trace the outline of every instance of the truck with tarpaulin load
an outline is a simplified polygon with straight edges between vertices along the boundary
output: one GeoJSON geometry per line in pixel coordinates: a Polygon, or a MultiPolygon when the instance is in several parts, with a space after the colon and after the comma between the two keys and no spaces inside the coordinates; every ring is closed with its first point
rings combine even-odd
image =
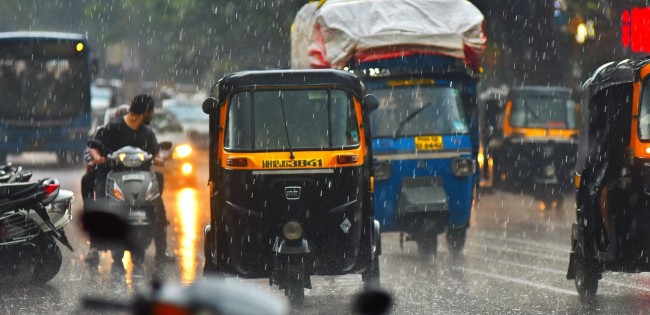
{"type": "Polygon", "coordinates": [[[478,152],[477,95],[478,77],[481,71],[481,60],[486,40],[483,31],[484,18],[480,11],[468,1],[447,0],[435,1],[414,0],[410,1],[363,0],[353,1],[332,0],[307,3],[296,14],[291,33],[291,56],[292,68],[333,68],[347,70],[359,76],[367,89],[379,99],[379,108],[371,114],[375,217],[381,224],[382,232],[401,231],[400,244],[408,240],[416,240],[419,253],[428,258],[437,252],[437,235],[446,232],[448,248],[454,253],[463,249],[470,218],[476,183],[476,159],[478,152]]]}

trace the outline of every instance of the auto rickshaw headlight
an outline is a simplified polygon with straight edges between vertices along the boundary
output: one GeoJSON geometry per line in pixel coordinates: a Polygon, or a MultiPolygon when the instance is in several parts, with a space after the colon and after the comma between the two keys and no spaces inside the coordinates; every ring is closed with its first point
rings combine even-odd
{"type": "Polygon", "coordinates": [[[385,180],[391,177],[391,166],[389,162],[375,162],[373,166],[374,175],[374,179],[377,180],[385,180]]]}
{"type": "Polygon", "coordinates": [[[554,165],[553,164],[549,164],[544,167],[544,175],[548,177],[551,177],[555,175],[556,173],[556,169],[554,165]]]}
{"type": "Polygon", "coordinates": [[[291,222],[286,223],[283,228],[283,234],[286,239],[290,241],[294,241],[300,239],[302,236],[303,231],[301,226],[300,223],[293,221],[289,221],[291,222]]]}
{"type": "Polygon", "coordinates": [[[467,158],[457,158],[452,161],[451,169],[452,167],[452,174],[459,177],[466,177],[472,175],[476,172],[476,165],[475,160],[467,158]]]}

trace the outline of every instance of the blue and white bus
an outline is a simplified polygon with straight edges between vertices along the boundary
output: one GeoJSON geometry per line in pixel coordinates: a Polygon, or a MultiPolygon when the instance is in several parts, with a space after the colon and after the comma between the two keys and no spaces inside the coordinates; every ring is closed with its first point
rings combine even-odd
{"type": "Polygon", "coordinates": [[[39,151],[56,152],[60,162],[74,162],[79,159],[85,147],[91,125],[90,90],[92,66],[87,40],[84,35],[79,34],[52,32],[0,32],[0,163],[4,163],[8,154],[18,154],[29,151],[39,151]]]}

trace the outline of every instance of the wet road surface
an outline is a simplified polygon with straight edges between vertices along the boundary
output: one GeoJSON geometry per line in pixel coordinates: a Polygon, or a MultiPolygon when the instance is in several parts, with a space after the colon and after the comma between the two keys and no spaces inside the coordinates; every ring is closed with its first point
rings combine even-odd
{"type": "MultiPolygon", "coordinates": [[[[438,254],[434,257],[420,257],[415,243],[407,242],[400,249],[398,233],[385,233],[382,238],[381,275],[382,286],[395,298],[391,314],[650,314],[650,274],[621,274],[605,273],[600,283],[596,301],[588,306],[580,303],[573,282],[565,279],[568,262],[570,227],[575,215],[573,209],[573,195],[569,195],[561,208],[541,210],[540,204],[528,196],[497,191],[493,193],[479,192],[473,212],[465,250],[458,256],[447,251],[444,235],[439,236],[438,254]]],[[[126,300],[156,277],[188,284],[200,276],[203,264],[203,226],[208,222],[207,167],[198,166],[199,178],[197,188],[177,187],[167,182],[164,195],[168,218],[171,224],[168,230],[169,249],[176,257],[175,261],[158,268],[153,262],[153,246],[148,249],[143,269],[134,268],[127,254],[122,262],[124,268],[115,268],[108,253],[102,253],[99,269],[90,270],[82,260],[88,251],[87,238],[77,224],[82,203],[78,197],[74,204],[75,221],[65,228],[75,252],[63,248],[64,262],[59,274],[44,287],[14,287],[2,289],[0,314],[87,314],[88,310],[79,309],[79,299],[87,295],[126,300]]],[[[295,314],[345,314],[349,312],[353,295],[361,291],[361,278],[358,274],[339,277],[313,277],[314,289],[306,291],[305,304],[295,314]]],[[[9,157],[34,172],[34,178],[53,177],[60,179],[63,188],[72,190],[79,196],[79,179],[83,173],[83,168],[57,166],[53,156],[26,155],[20,158],[9,157]]],[[[245,282],[271,292],[284,299],[280,290],[268,287],[268,279],[245,280],[245,282]]]]}

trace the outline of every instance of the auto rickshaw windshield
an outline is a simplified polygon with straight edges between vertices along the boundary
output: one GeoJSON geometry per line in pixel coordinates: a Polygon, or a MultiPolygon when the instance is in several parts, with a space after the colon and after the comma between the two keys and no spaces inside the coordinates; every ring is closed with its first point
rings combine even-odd
{"type": "Polygon", "coordinates": [[[510,118],[510,123],[512,127],[527,128],[571,129],[576,129],[576,102],[567,95],[560,94],[526,93],[522,93],[513,100],[510,118]]]}
{"type": "Polygon", "coordinates": [[[469,133],[465,118],[460,93],[457,89],[448,87],[417,86],[404,86],[375,89],[371,91],[379,100],[379,108],[371,114],[371,129],[374,137],[410,136],[427,134],[434,135],[469,133]]]}
{"type": "Polygon", "coordinates": [[[650,140],[650,78],[644,81],[639,112],[639,117],[638,121],[639,127],[638,135],[640,140],[650,140]]]}
{"type": "Polygon", "coordinates": [[[342,90],[265,90],[238,92],[230,98],[224,146],[226,150],[245,151],[267,151],[300,150],[344,149],[359,146],[360,140],[356,113],[350,94],[342,90]]]}

